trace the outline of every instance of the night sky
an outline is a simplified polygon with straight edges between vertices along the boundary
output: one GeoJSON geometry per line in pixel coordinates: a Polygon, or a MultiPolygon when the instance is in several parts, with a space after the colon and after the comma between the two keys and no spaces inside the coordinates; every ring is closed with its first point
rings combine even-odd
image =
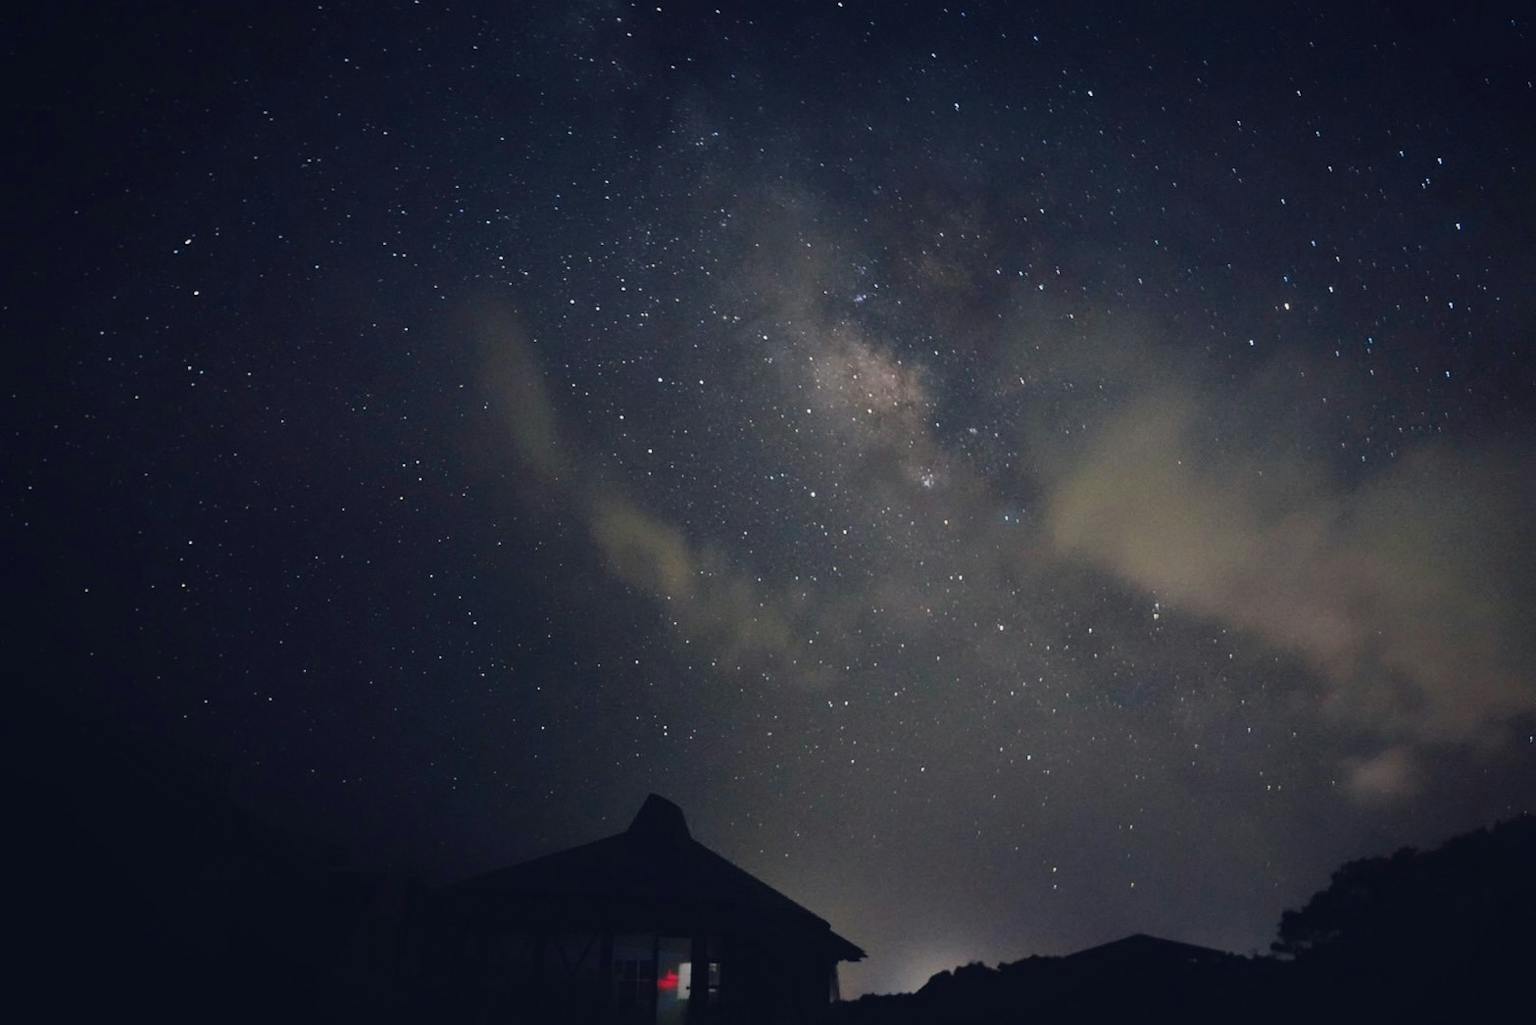
{"type": "MultiPolygon", "coordinates": [[[[818,913],[870,955],[843,970],[843,994],[911,989],[941,967],[1071,950],[1139,930],[1244,952],[1268,948],[1282,909],[1299,906],[1340,862],[1536,810],[1536,43],[1527,5],[1428,15],[1400,4],[1244,5],[933,5],[850,1],[751,5],[559,4],[53,5],[6,18],[9,111],[3,502],[12,663],[39,721],[84,721],[144,751],[192,752],[222,767],[243,807],[336,844],[353,863],[450,880],[622,830],[650,790],[679,802],[700,840],[818,913]]],[[[29,771],[77,793],[102,766],[63,740],[29,771]]]]}

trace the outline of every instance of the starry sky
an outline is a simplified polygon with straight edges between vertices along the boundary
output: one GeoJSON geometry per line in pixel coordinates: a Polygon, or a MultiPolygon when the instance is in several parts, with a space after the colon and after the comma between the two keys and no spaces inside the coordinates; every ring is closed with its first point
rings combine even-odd
{"type": "MultiPolygon", "coordinates": [[[[1531,16],[1521,3],[1425,16],[1414,4],[1188,5],[809,3],[419,3],[53,6],[7,16],[11,271],[4,294],[7,575],[26,606],[8,626],[24,690],[146,748],[198,751],[226,767],[239,800],[266,817],[330,837],[357,863],[453,879],[621,830],[650,790],[681,803],[699,839],[819,913],[871,955],[843,972],[844,994],[911,989],[945,966],[1067,951],[1139,930],[1240,951],[1267,948],[1283,908],[1299,906],[1338,863],[1531,811],[1536,787],[1536,462],[1536,89],[1531,16]]],[[[40,772],[68,779],[90,754],[61,745],[40,772]]]]}

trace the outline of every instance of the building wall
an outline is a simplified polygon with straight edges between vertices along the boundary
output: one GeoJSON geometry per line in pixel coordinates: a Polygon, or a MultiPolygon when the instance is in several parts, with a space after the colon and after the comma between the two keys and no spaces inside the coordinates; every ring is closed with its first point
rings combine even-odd
{"type": "Polygon", "coordinates": [[[629,929],[557,923],[517,924],[505,913],[458,923],[457,933],[441,944],[435,996],[426,1006],[436,1006],[446,1020],[485,1022],[561,1022],[618,1025],[801,1025],[817,1021],[830,1000],[836,964],[817,950],[808,950],[802,930],[766,930],[741,923],[729,931],[704,931],[722,926],[718,916],[710,916],[706,926],[692,932],[678,914],[667,916],[663,930],[634,930],[631,910],[599,916],[628,925],[629,929]]]}

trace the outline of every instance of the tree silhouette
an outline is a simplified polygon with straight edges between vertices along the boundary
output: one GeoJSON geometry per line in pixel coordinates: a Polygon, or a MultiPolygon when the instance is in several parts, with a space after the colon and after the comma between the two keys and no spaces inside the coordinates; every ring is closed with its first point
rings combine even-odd
{"type": "Polygon", "coordinates": [[[1348,862],[1335,872],[1329,886],[1312,897],[1302,909],[1284,912],[1273,951],[1299,960],[1377,958],[1441,958],[1470,951],[1483,953],[1518,941],[1527,929],[1536,891],[1536,817],[1527,816],[1456,837],[1435,851],[1424,853],[1407,847],[1392,855],[1348,862]]]}
{"type": "Polygon", "coordinates": [[[1273,951],[1294,960],[1310,993],[1320,1002],[1362,1013],[1392,1013],[1406,1020],[1433,1020],[1444,1014],[1462,1015],[1499,1006],[1512,997],[1536,950],[1531,927],[1536,900],[1536,817],[1523,817],[1456,837],[1430,853],[1405,848],[1392,855],[1348,862],[1335,872],[1329,886],[1312,897],[1303,908],[1284,912],[1273,951]]]}

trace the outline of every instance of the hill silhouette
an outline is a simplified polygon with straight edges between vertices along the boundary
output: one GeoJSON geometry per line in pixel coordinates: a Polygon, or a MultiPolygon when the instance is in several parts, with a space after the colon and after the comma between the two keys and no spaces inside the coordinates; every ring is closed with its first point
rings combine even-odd
{"type": "MultiPolygon", "coordinates": [[[[1109,944],[1064,956],[1036,956],[990,968],[978,962],[936,974],[915,994],[868,996],[835,1007],[828,1020],[844,1025],[923,1025],[940,1022],[968,1025],[1002,1022],[1107,1022],[1134,1019],[1196,1021],[1232,1020],[1239,1008],[1252,1008],[1255,995],[1279,989],[1280,962],[1269,958],[1248,958],[1137,933],[1109,944]]],[[[1256,1017],[1243,1010],[1245,1021],[1256,1017]]]]}
{"type": "Polygon", "coordinates": [[[1284,912],[1271,957],[1245,957],[1139,934],[1063,957],[1032,957],[992,968],[976,963],[936,974],[917,993],[866,997],[834,1007],[829,1019],[839,1025],[926,1025],[930,1023],[1089,1023],[1131,1020],[1289,1022],[1384,1020],[1420,1022],[1488,1019],[1525,999],[1525,977],[1536,956],[1531,924],[1536,906],[1536,819],[1528,815],[1454,838],[1430,852],[1404,848],[1393,855],[1347,862],[1301,909],[1284,912]]]}

